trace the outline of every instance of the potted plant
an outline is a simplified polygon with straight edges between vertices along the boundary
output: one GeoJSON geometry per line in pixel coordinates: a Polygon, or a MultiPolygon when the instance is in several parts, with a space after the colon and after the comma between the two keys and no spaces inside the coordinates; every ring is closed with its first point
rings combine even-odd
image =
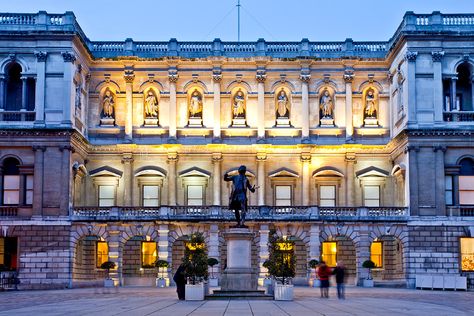
{"type": "Polygon", "coordinates": [[[317,276],[316,270],[319,264],[319,261],[315,259],[313,259],[308,262],[308,265],[310,269],[310,275],[314,269],[314,277],[311,277],[313,287],[318,287],[320,286],[320,282],[317,276]]]}
{"type": "Polygon", "coordinates": [[[167,285],[166,279],[164,276],[164,271],[169,267],[169,263],[167,261],[163,260],[157,260],[154,265],[157,269],[157,276],[156,283],[156,287],[166,287],[167,285]]]}
{"type": "Polygon", "coordinates": [[[280,237],[276,234],[276,230],[272,229],[269,233],[269,240],[268,244],[269,250],[269,259],[265,262],[265,266],[268,270],[269,274],[275,279],[274,294],[275,300],[293,300],[293,285],[291,284],[291,280],[295,275],[295,265],[294,246],[294,242],[288,238],[280,237]]]}
{"type": "Polygon", "coordinates": [[[211,268],[211,276],[209,279],[209,286],[213,287],[217,287],[218,285],[218,279],[214,277],[214,268],[212,268],[220,262],[215,258],[208,258],[208,262],[207,260],[208,266],[212,267],[211,268]]]}
{"type": "Polygon", "coordinates": [[[106,261],[101,264],[100,268],[106,270],[106,277],[104,281],[104,287],[115,287],[115,281],[111,278],[110,277],[110,271],[111,269],[115,269],[116,265],[116,263],[112,261],[106,261]]]}
{"type": "Polygon", "coordinates": [[[188,280],[188,283],[185,288],[185,300],[204,300],[204,286],[203,282],[207,279],[208,275],[207,249],[205,243],[205,239],[202,233],[193,233],[191,236],[185,248],[185,255],[183,259],[183,263],[185,267],[185,274],[188,280]]]}
{"type": "Polygon", "coordinates": [[[363,262],[362,267],[368,269],[368,273],[367,278],[363,280],[363,286],[366,287],[373,287],[374,285],[373,279],[372,278],[371,269],[375,268],[376,266],[374,262],[370,260],[367,260],[363,262]]]}

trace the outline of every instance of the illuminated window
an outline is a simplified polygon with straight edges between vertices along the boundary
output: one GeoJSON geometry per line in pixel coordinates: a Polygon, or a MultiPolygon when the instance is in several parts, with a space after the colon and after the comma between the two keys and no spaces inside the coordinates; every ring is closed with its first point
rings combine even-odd
{"type": "Polygon", "coordinates": [[[336,186],[334,185],[321,185],[319,188],[319,205],[325,207],[335,207],[336,205],[336,186]]]}
{"type": "Polygon", "coordinates": [[[445,177],[445,197],[446,205],[453,205],[453,177],[448,175],[446,176],[445,177]]]}
{"type": "Polygon", "coordinates": [[[367,185],[365,186],[364,187],[364,206],[371,207],[379,207],[380,205],[380,188],[379,186],[371,185],[367,185]]]}
{"type": "Polygon", "coordinates": [[[32,175],[27,175],[26,177],[25,200],[25,204],[28,205],[32,205],[33,201],[33,182],[34,176],[32,175]]]}
{"type": "Polygon", "coordinates": [[[154,264],[157,258],[157,246],[156,242],[148,241],[143,241],[142,244],[141,255],[142,253],[141,259],[142,263],[142,267],[154,267],[154,264]]]}
{"type": "Polygon", "coordinates": [[[459,176],[459,201],[460,205],[474,205],[474,176],[459,176]]]}
{"type": "Polygon", "coordinates": [[[104,262],[108,261],[108,246],[107,242],[103,241],[98,241],[96,247],[96,253],[97,263],[97,267],[100,267],[104,262]]]}
{"type": "Polygon", "coordinates": [[[114,206],[115,204],[115,186],[111,185],[100,185],[99,188],[99,207],[107,207],[114,206]]]}
{"type": "Polygon", "coordinates": [[[474,238],[469,238],[465,237],[467,238],[460,238],[461,268],[462,271],[474,271],[474,238]]]}
{"type": "Polygon", "coordinates": [[[188,185],[187,188],[187,205],[192,206],[198,206],[203,205],[204,200],[203,197],[203,186],[201,185],[188,185]]]}
{"type": "Polygon", "coordinates": [[[0,239],[0,264],[7,270],[16,270],[18,261],[17,253],[17,249],[18,241],[16,237],[4,237],[0,239]]]}
{"type": "Polygon", "coordinates": [[[336,266],[337,258],[337,242],[323,242],[322,245],[322,260],[326,262],[327,265],[331,267],[335,267],[336,266]]]}
{"type": "Polygon", "coordinates": [[[375,241],[373,242],[372,242],[370,250],[371,259],[370,260],[374,262],[376,268],[380,268],[383,267],[383,246],[381,241],[375,241]]]}
{"type": "Polygon", "coordinates": [[[155,185],[143,185],[142,190],[142,200],[143,206],[148,207],[158,207],[160,203],[159,200],[159,186],[155,185]]]}
{"type": "Polygon", "coordinates": [[[1,238],[0,236],[0,265],[4,265],[5,261],[4,254],[4,246],[5,242],[4,238],[1,238]]]}
{"type": "Polygon", "coordinates": [[[278,206],[291,206],[292,202],[291,195],[291,186],[289,185],[278,185],[276,186],[275,187],[275,205],[278,206]]]}

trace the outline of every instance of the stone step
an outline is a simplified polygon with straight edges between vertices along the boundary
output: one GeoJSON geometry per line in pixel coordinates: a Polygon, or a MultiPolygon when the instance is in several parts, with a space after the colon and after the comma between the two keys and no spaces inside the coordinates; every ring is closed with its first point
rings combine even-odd
{"type": "Polygon", "coordinates": [[[407,286],[406,281],[374,281],[374,287],[387,288],[406,288],[407,286]]]}
{"type": "Polygon", "coordinates": [[[214,290],[213,294],[205,296],[207,300],[273,300],[273,295],[266,295],[264,290],[246,291],[240,291],[218,290],[214,290]]]}

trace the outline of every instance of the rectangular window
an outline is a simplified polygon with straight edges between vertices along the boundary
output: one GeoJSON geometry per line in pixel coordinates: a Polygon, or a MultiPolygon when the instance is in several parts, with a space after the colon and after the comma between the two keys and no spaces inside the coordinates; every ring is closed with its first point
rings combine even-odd
{"type": "Polygon", "coordinates": [[[320,193],[319,197],[320,197],[319,205],[321,206],[328,207],[335,207],[336,205],[336,186],[334,185],[322,185],[318,188],[320,188],[319,193],[320,193]]]}
{"type": "Polygon", "coordinates": [[[371,185],[367,185],[365,186],[364,187],[364,206],[371,207],[379,207],[380,205],[380,187],[378,186],[371,185]]]}
{"type": "Polygon", "coordinates": [[[5,242],[4,238],[0,237],[0,265],[4,265],[5,264],[4,253],[5,242]]]}
{"type": "Polygon", "coordinates": [[[381,241],[373,241],[370,248],[370,254],[371,258],[370,260],[374,262],[377,269],[378,268],[382,268],[383,266],[383,246],[381,241]]]}
{"type": "Polygon", "coordinates": [[[18,205],[20,201],[20,176],[18,175],[5,175],[4,178],[4,182],[3,203],[6,205],[18,205]]]}
{"type": "Polygon", "coordinates": [[[451,176],[445,176],[445,199],[446,205],[453,205],[453,177],[451,176]]]}
{"type": "Polygon", "coordinates": [[[142,255],[141,257],[142,267],[147,268],[154,267],[154,264],[157,258],[157,246],[156,242],[143,241],[142,244],[142,252],[141,250],[142,255]]]}
{"type": "Polygon", "coordinates": [[[335,267],[336,266],[337,258],[337,242],[323,242],[322,245],[322,260],[326,262],[327,265],[331,267],[335,267]]]}
{"type": "Polygon", "coordinates": [[[460,205],[474,205],[474,176],[459,176],[459,201],[460,205]]]}
{"type": "Polygon", "coordinates": [[[278,185],[276,186],[275,187],[275,205],[278,206],[290,206],[292,205],[291,192],[291,186],[287,185],[278,185]]]}
{"type": "Polygon", "coordinates": [[[32,175],[28,175],[26,176],[25,187],[25,205],[32,205],[33,203],[33,182],[34,176],[32,175]]]}
{"type": "Polygon", "coordinates": [[[466,237],[464,238],[460,238],[460,242],[461,262],[461,270],[464,271],[474,271],[474,238],[470,238],[466,237]]]}
{"type": "Polygon", "coordinates": [[[153,185],[144,185],[142,191],[142,203],[144,207],[157,207],[160,205],[159,198],[159,186],[153,185]]]}
{"type": "Polygon", "coordinates": [[[107,242],[103,241],[98,241],[96,245],[96,253],[97,267],[100,268],[103,263],[107,261],[108,261],[108,246],[107,242]]]}
{"type": "Polygon", "coordinates": [[[18,259],[17,253],[18,241],[16,237],[0,237],[0,265],[3,265],[6,270],[12,270],[12,271],[17,269],[18,259]]]}
{"type": "Polygon", "coordinates": [[[194,206],[199,206],[203,205],[203,186],[201,185],[188,185],[187,188],[187,205],[194,206]]]}
{"type": "Polygon", "coordinates": [[[107,207],[114,206],[115,204],[115,186],[111,185],[103,185],[99,186],[99,207],[107,207]]]}

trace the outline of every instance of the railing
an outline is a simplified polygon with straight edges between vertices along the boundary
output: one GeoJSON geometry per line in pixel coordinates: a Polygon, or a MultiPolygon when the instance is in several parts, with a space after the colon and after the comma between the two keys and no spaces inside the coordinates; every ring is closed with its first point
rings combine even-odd
{"type": "Polygon", "coordinates": [[[353,207],[320,207],[319,210],[319,215],[322,216],[357,216],[357,208],[353,207]]]}
{"type": "Polygon", "coordinates": [[[157,217],[161,215],[160,210],[161,212],[161,207],[124,207],[119,209],[119,217],[124,218],[148,217],[157,217]]]}
{"type": "Polygon", "coordinates": [[[76,207],[72,209],[72,215],[78,217],[107,217],[109,216],[111,212],[111,208],[107,207],[76,207]]]}
{"type": "Polygon", "coordinates": [[[4,13],[0,13],[0,24],[5,24],[26,25],[32,25],[36,24],[37,15],[35,14],[26,14],[4,13]]]}
{"type": "Polygon", "coordinates": [[[460,216],[474,216],[474,205],[469,205],[471,206],[460,206],[460,216]]]}
{"type": "Polygon", "coordinates": [[[314,52],[342,52],[344,48],[344,42],[312,42],[314,43],[310,43],[311,51],[314,52]]]}
{"type": "Polygon", "coordinates": [[[148,53],[159,52],[167,52],[168,48],[168,42],[137,42],[136,44],[136,48],[138,52],[144,52],[148,53]]]}
{"type": "Polygon", "coordinates": [[[450,112],[443,112],[443,117],[444,121],[453,122],[473,122],[474,120],[474,111],[454,111],[450,112]]]}
{"type": "Polygon", "coordinates": [[[448,15],[443,15],[443,25],[474,25],[474,16],[465,14],[464,15],[460,14],[446,14],[448,15]]]}
{"type": "Polygon", "coordinates": [[[370,207],[372,208],[367,208],[368,212],[368,216],[406,216],[408,215],[407,208],[401,207],[370,207]]]}
{"type": "Polygon", "coordinates": [[[244,52],[251,53],[255,52],[256,48],[255,47],[255,42],[224,42],[222,43],[223,47],[223,51],[226,52],[244,52]]]}
{"type": "Polygon", "coordinates": [[[386,52],[387,50],[387,42],[355,42],[354,45],[354,51],[359,52],[386,52]]]}
{"type": "Polygon", "coordinates": [[[19,279],[17,276],[17,272],[15,271],[2,271],[4,272],[0,272],[0,289],[4,290],[13,289],[17,289],[17,288],[20,283],[19,279]]]}
{"type": "Polygon", "coordinates": [[[208,206],[172,206],[174,207],[169,207],[170,212],[169,213],[170,216],[202,216],[209,215],[210,213],[210,207],[208,206]]]}
{"type": "Polygon", "coordinates": [[[34,121],[37,114],[33,111],[0,111],[0,121],[19,121],[17,122],[24,121],[34,121]]]}
{"type": "Polygon", "coordinates": [[[0,206],[0,217],[13,217],[18,216],[18,207],[14,206],[0,206]]]}

